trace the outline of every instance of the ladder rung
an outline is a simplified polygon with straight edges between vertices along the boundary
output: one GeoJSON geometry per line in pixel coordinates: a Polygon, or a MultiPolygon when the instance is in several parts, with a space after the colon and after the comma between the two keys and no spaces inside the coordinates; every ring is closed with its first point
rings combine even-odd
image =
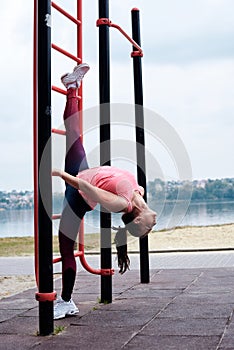
{"type": "Polygon", "coordinates": [[[61,218],[61,214],[54,214],[53,216],[52,214],[52,219],[55,220],[60,219],[61,218]]]}
{"type": "Polygon", "coordinates": [[[57,129],[53,128],[52,130],[52,134],[53,133],[61,135],[66,135],[66,131],[64,130],[57,129]]]}
{"type": "Polygon", "coordinates": [[[52,90],[58,92],[62,94],[67,95],[67,91],[62,89],[55,86],[52,86],[52,90]]]}
{"type": "MultiPolygon", "coordinates": [[[[53,85],[52,88],[52,90],[62,94],[67,95],[67,91],[58,87],[57,87],[53,85]]],[[[81,96],[77,96],[78,100],[81,100],[81,96]]]]}
{"type": "Polygon", "coordinates": [[[54,44],[52,44],[52,48],[61,53],[70,58],[78,63],[82,62],[81,61],[81,58],[79,58],[71,54],[65,50],[58,46],[54,44]]]}
{"type": "Polygon", "coordinates": [[[67,12],[60,7],[56,4],[53,2],[51,2],[52,7],[53,7],[62,14],[77,25],[79,25],[82,23],[80,22],[82,21],[78,20],[72,16],[67,12]]]}
{"type": "MultiPolygon", "coordinates": [[[[84,255],[84,252],[82,251],[76,251],[78,252],[74,253],[74,257],[80,257],[84,255]]],[[[62,258],[61,260],[61,257],[58,257],[53,259],[53,263],[56,263],[61,262],[62,258]]]]}

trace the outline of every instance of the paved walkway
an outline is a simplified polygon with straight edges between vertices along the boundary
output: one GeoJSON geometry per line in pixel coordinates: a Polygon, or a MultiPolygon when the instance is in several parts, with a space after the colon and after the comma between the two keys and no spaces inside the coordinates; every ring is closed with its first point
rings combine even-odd
{"type": "MultiPolygon", "coordinates": [[[[196,261],[202,263],[204,267],[192,267],[188,265],[193,260],[191,255],[183,259],[175,266],[176,258],[171,255],[166,257],[169,266],[164,264],[163,268],[152,266],[150,284],[139,284],[139,269],[131,270],[121,277],[117,272],[113,277],[113,303],[107,305],[99,304],[98,299],[100,295],[100,277],[83,271],[79,273],[75,287],[74,300],[79,306],[81,314],[54,322],[55,329],[64,329],[57,335],[43,337],[35,335],[38,329],[38,305],[34,298],[34,288],[25,292],[0,301],[0,350],[52,349],[109,350],[127,349],[168,350],[172,349],[185,350],[215,350],[234,349],[234,321],[233,317],[234,303],[234,268],[225,266],[224,255],[219,255],[223,259],[222,268],[216,257],[216,267],[209,268],[204,264],[205,256],[196,256],[196,261]],[[169,264],[174,264],[172,269],[169,264]]],[[[55,290],[60,293],[60,279],[55,284],[55,290]]],[[[225,260],[230,263],[231,256],[225,260]]],[[[209,252],[209,259],[213,256],[209,252]]]]}
{"type": "MultiPolygon", "coordinates": [[[[151,269],[178,269],[186,267],[187,268],[213,268],[234,267],[234,251],[216,251],[212,252],[205,252],[173,253],[157,253],[149,255],[151,269]]],[[[26,274],[24,275],[34,274],[34,257],[0,257],[0,276],[9,275],[15,275],[26,274]]],[[[87,255],[86,257],[89,264],[95,268],[99,268],[100,260],[100,255],[87,255]]],[[[131,269],[139,269],[139,254],[130,254],[131,260],[131,269]]],[[[59,263],[54,265],[54,272],[57,273],[61,271],[61,265],[59,263]]],[[[113,266],[116,267],[115,255],[113,255],[113,266]]],[[[81,271],[80,265],[78,263],[78,267],[81,271]]]]}

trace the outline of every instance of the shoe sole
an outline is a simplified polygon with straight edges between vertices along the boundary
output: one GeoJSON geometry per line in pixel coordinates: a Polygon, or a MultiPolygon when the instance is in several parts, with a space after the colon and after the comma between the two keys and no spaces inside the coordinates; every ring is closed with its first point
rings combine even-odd
{"type": "Polygon", "coordinates": [[[78,308],[77,310],[67,312],[66,314],[61,315],[56,318],[54,316],[54,320],[58,320],[66,317],[67,316],[74,316],[78,314],[79,312],[78,308]]]}
{"type": "Polygon", "coordinates": [[[80,69],[84,69],[85,68],[84,76],[86,74],[90,68],[88,64],[85,63],[81,63],[83,64],[80,64],[74,67],[73,72],[75,75],[80,69]]]}
{"type": "Polygon", "coordinates": [[[88,64],[86,63],[82,63],[74,67],[73,72],[74,72],[79,68],[87,68],[89,71],[90,68],[88,64]]]}
{"type": "MultiPolygon", "coordinates": [[[[73,73],[76,72],[77,69],[80,68],[87,68],[87,72],[90,68],[89,65],[85,63],[81,63],[83,64],[80,64],[74,67],[73,72],[73,73]]],[[[66,76],[72,73],[66,73],[61,76],[61,80],[66,76]]]]}
{"type": "Polygon", "coordinates": [[[81,64],[80,64],[74,67],[73,72],[71,73],[66,73],[61,76],[61,80],[62,82],[65,86],[66,88],[66,85],[73,82],[74,80],[74,82],[78,79],[74,79],[76,78],[77,71],[78,71],[83,68],[86,68],[86,72],[85,70],[84,75],[87,73],[90,68],[88,64],[87,63],[83,63],[81,64]],[[71,75],[75,74],[74,78],[72,78],[70,82],[65,82],[64,84],[63,80],[66,76],[71,75]]]}

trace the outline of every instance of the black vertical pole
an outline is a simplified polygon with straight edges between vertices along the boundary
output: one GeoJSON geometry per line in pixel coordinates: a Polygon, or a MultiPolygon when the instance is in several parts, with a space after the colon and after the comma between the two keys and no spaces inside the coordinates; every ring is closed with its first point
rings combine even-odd
{"type": "MultiPolygon", "coordinates": [[[[110,64],[109,41],[109,25],[101,25],[99,28],[99,80],[100,102],[100,161],[101,165],[110,165],[111,154],[110,153],[110,64]]],[[[111,257],[111,214],[104,212],[104,208],[101,208],[100,220],[101,222],[101,269],[111,269],[112,264],[111,257]]],[[[112,303],[112,275],[107,276],[101,276],[101,303],[105,302],[112,303]]],[[[99,0],[99,18],[109,18],[109,0],[99,0]]]]}
{"type": "MultiPolygon", "coordinates": [[[[53,293],[53,276],[52,253],[52,224],[51,220],[52,212],[52,195],[51,172],[51,29],[50,25],[51,13],[51,4],[50,0],[38,0],[37,3],[38,14],[37,18],[38,58],[37,77],[38,99],[38,167],[39,186],[38,191],[39,195],[38,200],[38,238],[39,260],[39,293],[53,293]],[[43,166],[40,165],[43,159],[43,166]],[[46,146],[46,155],[45,153],[46,146]]],[[[39,301],[39,335],[47,335],[53,333],[53,301],[39,301]]]]}
{"type": "MultiPolygon", "coordinates": [[[[147,202],[146,179],[145,154],[144,126],[143,96],[142,75],[142,66],[141,57],[136,55],[132,55],[133,57],[134,84],[135,102],[135,112],[136,134],[137,165],[137,169],[138,181],[139,185],[144,186],[145,192],[144,198],[147,202]]],[[[139,240],[140,244],[140,271],[141,283],[149,283],[149,265],[148,242],[148,237],[139,240]]],[[[140,32],[140,27],[139,10],[135,8],[132,11],[132,37],[135,42],[140,46],[141,45],[140,32]]],[[[133,52],[138,51],[134,46],[133,52]]]]}

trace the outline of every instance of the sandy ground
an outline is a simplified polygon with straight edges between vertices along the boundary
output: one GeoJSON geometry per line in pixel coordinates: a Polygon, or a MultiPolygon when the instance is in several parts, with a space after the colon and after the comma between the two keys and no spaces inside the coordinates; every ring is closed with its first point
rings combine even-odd
{"type": "MultiPolygon", "coordinates": [[[[199,249],[207,249],[234,248],[234,224],[228,224],[226,225],[221,225],[197,227],[191,227],[177,228],[172,230],[153,232],[149,235],[149,247],[150,251],[180,250],[199,249]]],[[[22,291],[36,286],[35,281],[35,277],[31,275],[9,276],[0,276],[0,299],[18,293],[22,291]]],[[[128,242],[128,246],[129,252],[139,250],[139,243],[137,239],[129,237],[128,242]]]]}
{"type": "MultiPolygon", "coordinates": [[[[177,228],[170,230],[161,231],[157,231],[150,233],[149,238],[149,251],[168,250],[195,249],[234,248],[234,224],[226,224],[224,225],[205,226],[197,227],[185,227],[177,228]]],[[[129,250],[138,249],[138,240],[133,238],[129,237],[129,250]]]]}
{"type": "Polygon", "coordinates": [[[35,277],[32,275],[24,275],[16,276],[12,275],[10,276],[0,276],[0,299],[6,297],[13,295],[28,289],[35,287],[35,277]]]}

